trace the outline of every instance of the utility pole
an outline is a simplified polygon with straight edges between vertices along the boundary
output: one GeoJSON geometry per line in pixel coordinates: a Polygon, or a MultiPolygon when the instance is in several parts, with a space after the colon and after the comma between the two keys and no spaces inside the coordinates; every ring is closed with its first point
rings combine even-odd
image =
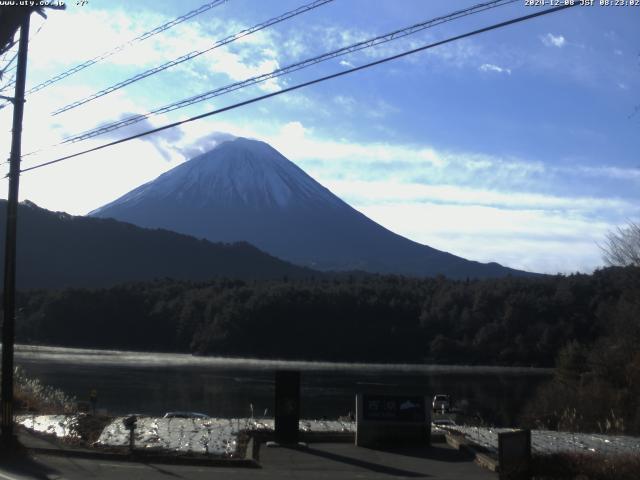
{"type": "Polygon", "coordinates": [[[2,327],[2,364],[1,371],[2,375],[0,404],[1,408],[1,438],[3,447],[7,448],[13,445],[15,441],[13,429],[13,380],[14,358],[15,324],[16,247],[18,195],[20,170],[22,125],[24,107],[29,27],[31,10],[25,9],[23,18],[20,25],[20,35],[16,78],[15,93],[13,100],[13,123],[10,162],[8,200],[7,204],[3,302],[4,314],[4,319],[2,327]]]}

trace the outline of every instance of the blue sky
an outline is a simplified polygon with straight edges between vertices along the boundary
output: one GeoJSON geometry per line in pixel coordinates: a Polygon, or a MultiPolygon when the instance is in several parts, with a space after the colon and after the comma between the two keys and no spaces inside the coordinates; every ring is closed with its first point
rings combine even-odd
{"type": "MultiPolygon", "coordinates": [[[[265,140],[344,200],[384,226],[411,239],[471,259],[548,273],[594,270],[603,263],[598,245],[608,230],[640,217],[640,114],[633,113],[640,100],[640,7],[577,7],[438,47],[421,53],[123,145],[22,175],[21,199],[29,199],[46,208],[82,215],[214,145],[221,131],[265,140]]],[[[61,138],[134,113],[139,113],[341,47],[476,4],[477,0],[337,0],[53,118],[49,112],[119,81],[302,5],[304,1],[231,0],[29,97],[25,114],[24,152],[55,143],[61,138]]],[[[84,7],[71,2],[65,12],[51,12],[47,21],[33,16],[27,84],[33,85],[201,5],[204,1],[119,1],[90,0],[84,7]]],[[[230,104],[537,10],[521,1],[446,24],[183,109],[68,148],[48,150],[24,159],[24,167],[131,133],[230,104]]],[[[10,108],[0,110],[0,123],[10,130],[10,108]]],[[[9,133],[0,138],[0,149],[9,152],[9,133]]]]}

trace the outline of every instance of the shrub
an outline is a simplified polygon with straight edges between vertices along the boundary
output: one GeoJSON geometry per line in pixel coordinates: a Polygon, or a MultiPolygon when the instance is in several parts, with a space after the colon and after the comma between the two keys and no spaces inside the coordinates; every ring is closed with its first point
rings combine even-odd
{"type": "Polygon", "coordinates": [[[14,371],[14,401],[18,408],[32,412],[45,413],[75,413],[77,410],[77,402],[75,398],[68,395],[59,389],[44,385],[37,379],[28,377],[20,367],[16,367],[14,371]]]}

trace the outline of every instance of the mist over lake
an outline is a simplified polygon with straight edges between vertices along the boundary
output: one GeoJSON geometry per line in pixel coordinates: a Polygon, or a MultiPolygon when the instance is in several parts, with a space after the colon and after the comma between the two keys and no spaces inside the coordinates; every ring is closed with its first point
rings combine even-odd
{"type": "Polygon", "coordinates": [[[43,383],[59,388],[81,400],[87,400],[91,389],[98,390],[98,408],[103,408],[114,414],[138,413],[152,415],[161,415],[168,411],[195,411],[218,417],[245,417],[256,416],[273,416],[274,372],[278,369],[301,370],[302,418],[334,418],[354,411],[354,397],[357,392],[402,393],[432,396],[437,393],[451,393],[454,401],[485,422],[501,426],[512,425],[521,408],[533,395],[537,387],[549,378],[550,370],[516,367],[338,363],[204,357],[181,354],[79,349],[19,345],[16,349],[16,363],[32,376],[38,377],[43,383]]]}

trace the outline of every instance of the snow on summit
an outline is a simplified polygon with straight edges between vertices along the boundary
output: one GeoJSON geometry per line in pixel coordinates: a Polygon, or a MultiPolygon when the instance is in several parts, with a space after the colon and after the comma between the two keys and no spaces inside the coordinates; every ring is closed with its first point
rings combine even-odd
{"type": "Polygon", "coordinates": [[[194,206],[205,206],[209,204],[237,205],[241,204],[259,209],[271,207],[285,207],[294,202],[299,206],[301,202],[321,200],[331,205],[341,201],[319,184],[298,167],[266,143],[239,137],[222,143],[211,150],[196,157],[165,173],[153,181],[141,186],[117,200],[89,214],[98,216],[102,210],[118,205],[136,203],[137,199],[150,196],[158,198],[171,197],[184,202],[192,202],[194,206]]]}

